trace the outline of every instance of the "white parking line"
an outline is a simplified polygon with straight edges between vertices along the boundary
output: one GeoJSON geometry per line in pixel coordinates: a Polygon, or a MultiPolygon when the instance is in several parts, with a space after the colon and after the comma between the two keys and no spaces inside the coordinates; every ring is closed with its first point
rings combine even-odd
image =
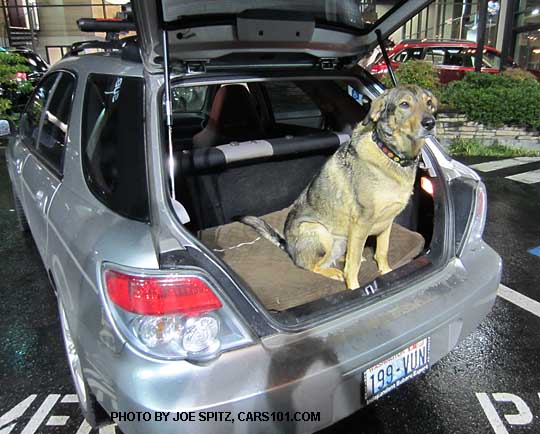
{"type": "Polygon", "coordinates": [[[535,170],[522,173],[509,176],[505,177],[506,179],[510,179],[516,181],[523,182],[521,183],[531,184],[540,182],[540,169],[536,170],[535,170]]]}
{"type": "Polygon", "coordinates": [[[498,290],[498,296],[506,300],[539,317],[540,317],[540,303],[500,283],[498,290]]]}
{"type": "Polygon", "coordinates": [[[483,172],[489,172],[506,168],[540,161],[540,157],[517,157],[508,159],[492,161],[471,165],[470,167],[476,170],[483,172]]]}
{"type": "Polygon", "coordinates": [[[477,398],[479,402],[495,433],[496,434],[509,434],[502,420],[499,416],[496,410],[489,397],[486,393],[476,393],[477,398]]]}

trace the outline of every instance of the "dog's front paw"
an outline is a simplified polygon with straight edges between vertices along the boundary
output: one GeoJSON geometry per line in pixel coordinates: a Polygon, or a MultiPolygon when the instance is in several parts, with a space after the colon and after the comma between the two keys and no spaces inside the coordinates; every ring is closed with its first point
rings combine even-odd
{"type": "Polygon", "coordinates": [[[349,278],[346,277],[345,279],[347,288],[351,290],[354,290],[359,288],[360,286],[357,277],[349,278]]]}
{"type": "Polygon", "coordinates": [[[327,277],[329,277],[335,280],[337,280],[343,282],[345,281],[345,277],[343,272],[341,270],[334,268],[327,270],[327,277]]]}
{"type": "Polygon", "coordinates": [[[392,271],[392,268],[390,266],[386,265],[382,266],[379,266],[379,270],[381,274],[382,275],[386,274],[392,271]]]}
{"type": "Polygon", "coordinates": [[[392,269],[389,265],[387,260],[385,259],[378,258],[376,254],[374,258],[376,261],[378,266],[379,272],[380,270],[381,275],[383,275],[392,271],[392,269]]]}

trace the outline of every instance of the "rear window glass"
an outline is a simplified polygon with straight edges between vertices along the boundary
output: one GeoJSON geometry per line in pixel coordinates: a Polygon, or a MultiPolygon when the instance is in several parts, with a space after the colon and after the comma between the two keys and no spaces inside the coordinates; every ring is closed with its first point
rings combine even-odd
{"type": "Polygon", "coordinates": [[[95,196],[112,210],[126,217],[142,221],[149,221],[149,214],[147,182],[144,143],[143,93],[143,80],[138,78],[96,74],[91,74],[88,80],[85,96],[82,124],[82,147],[85,176],[88,184],[95,196]]]}
{"type": "Polygon", "coordinates": [[[321,127],[322,119],[322,114],[319,108],[309,96],[293,82],[283,81],[267,82],[265,85],[271,105],[273,111],[273,115],[276,122],[284,122],[290,124],[295,124],[304,125],[308,122],[308,126],[312,126],[317,128],[321,127]]]}
{"type": "Polygon", "coordinates": [[[186,150],[214,147],[232,143],[271,139],[292,136],[304,136],[325,131],[349,131],[357,122],[358,115],[364,117],[369,107],[369,101],[351,81],[326,79],[293,80],[271,79],[267,80],[188,86],[179,86],[171,89],[173,110],[172,146],[177,158],[186,150]]]}
{"type": "Polygon", "coordinates": [[[178,113],[198,113],[204,111],[208,88],[207,86],[193,86],[191,87],[177,87],[172,89],[172,98],[173,112],[178,113]]]}

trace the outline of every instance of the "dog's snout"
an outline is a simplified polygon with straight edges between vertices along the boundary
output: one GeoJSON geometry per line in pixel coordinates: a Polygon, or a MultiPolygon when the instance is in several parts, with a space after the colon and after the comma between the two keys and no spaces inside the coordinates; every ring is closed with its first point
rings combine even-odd
{"type": "Polygon", "coordinates": [[[435,120],[433,117],[424,117],[421,123],[423,127],[427,129],[428,130],[432,130],[435,126],[436,121],[435,120]]]}

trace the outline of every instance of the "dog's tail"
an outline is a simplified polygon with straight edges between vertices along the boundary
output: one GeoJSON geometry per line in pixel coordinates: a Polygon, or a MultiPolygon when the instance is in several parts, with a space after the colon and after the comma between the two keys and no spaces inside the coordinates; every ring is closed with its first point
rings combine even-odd
{"type": "Polygon", "coordinates": [[[276,231],[273,227],[263,220],[257,217],[251,216],[244,216],[238,220],[254,229],[257,233],[278,247],[287,252],[287,243],[283,236],[276,231]]]}

